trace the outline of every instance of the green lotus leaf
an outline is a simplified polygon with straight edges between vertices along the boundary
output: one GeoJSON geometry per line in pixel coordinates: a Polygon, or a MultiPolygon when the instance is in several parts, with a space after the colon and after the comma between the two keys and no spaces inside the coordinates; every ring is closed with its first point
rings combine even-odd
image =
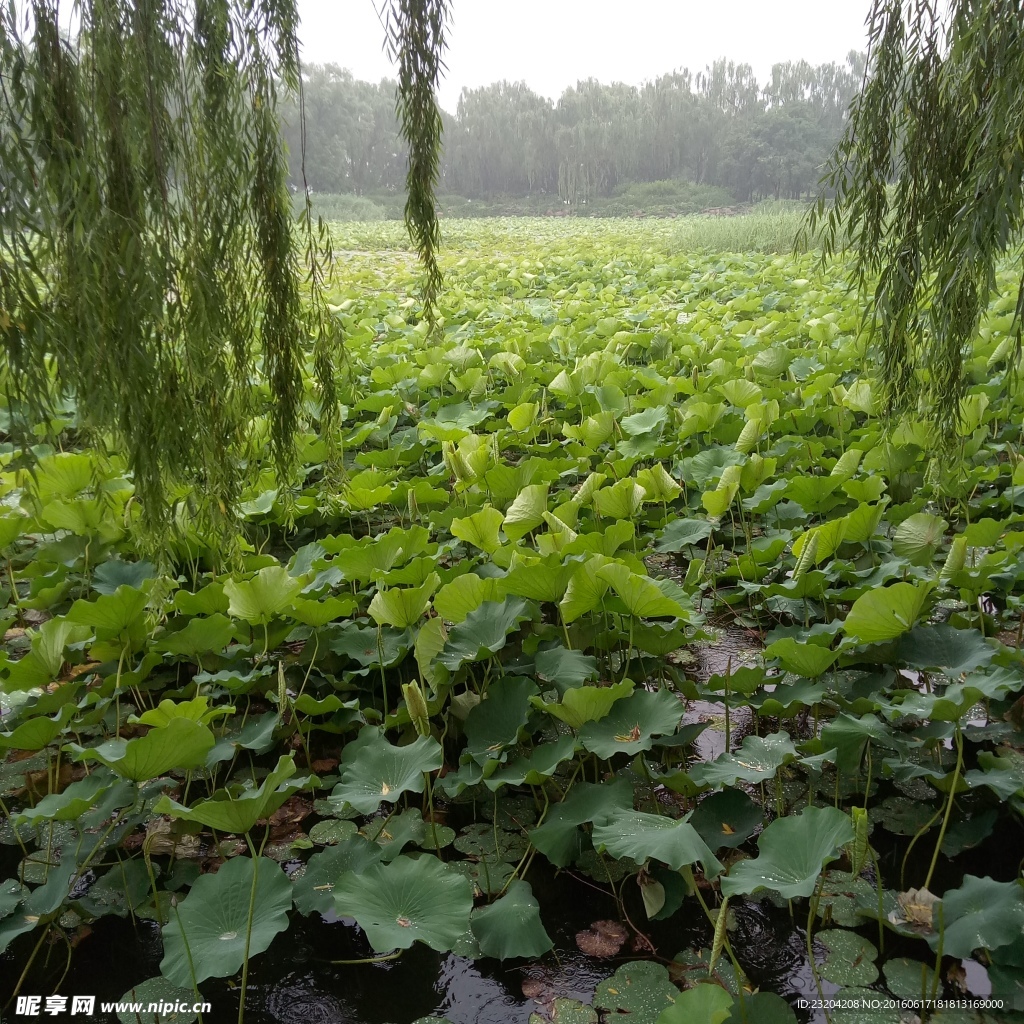
{"type": "Polygon", "coordinates": [[[482,764],[491,759],[498,759],[504,750],[517,742],[519,731],[527,724],[532,700],[537,692],[537,685],[528,678],[516,676],[503,676],[494,682],[488,689],[485,697],[469,713],[465,722],[465,731],[468,751],[475,760],[482,764]]]}
{"type": "Polygon", "coordinates": [[[819,967],[819,973],[824,979],[843,986],[869,986],[878,979],[878,970],[874,962],[878,955],[878,950],[871,942],[852,931],[836,928],[820,931],[815,938],[827,949],[826,959],[819,967]]]}
{"type": "Polygon", "coordinates": [[[504,960],[517,957],[538,958],[553,947],[553,942],[545,930],[540,918],[540,908],[528,882],[516,880],[511,883],[504,896],[488,906],[475,909],[470,917],[470,926],[484,955],[504,960]]]}
{"type": "Polygon", "coordinates": [[[597,722],[588,722],[580,732],[580,739],[584,747],[599,757],[607,759],[618,753],[633,755],[651,749],[654,736],[674,733],[685,710],[678,697],[666,690],[652,692],[644,689],[634,691],[629,697],[616,701],[608,715],[597,722]]]}
{"type": "Polygon", "coordinates": [[[665,503],[676,500],[681,491],[681,487],[676,481],[665,469],[661,463],[656,463],[655,467],[648,469],[644,469],[637,473],[636,482],[644,489],[646,502],[658,502],[665,503]]]}
{"type": "Polygon", "coordinates": [[[609,583],[598,575],[600,570],[610,564],[610,559],[603,555],[597,554],[579,564],[569,581],[565,594],[559,606],[563,620],[567,624],[573,622],[581,616],[600,607],[609,583]]]}
{"type": "Polygon", "coordinates": [[[293,756],[280,756],[277,764],[259,787],[245,788],[234,786],[217,790],[212,798],[198,802],[191,807],[186,807],[163,795],[153,809],[157,813],[196,822],[226,833],[243,834],[249,832],[259,820],[266,819],[294,793],[307,787],[316,781],[314,777],[293,778],[296,768],[293,756]]]}
{"type": "Polygon", "coordinates": [[[175,632],[162,635],[153,645],[154,649],[171,654],[180,655],[198,661],[203,654],[222,651],[235,637],[235,627],[229,618],[219,612],[207,617],[193,617],[184,628],[175,632]]]}
{"type": "Polygon", "coordinates": [[[695,765],[690,773],[697,785],[724,786],[734,786],[740,780],[753,783],[759,783],[773,778],[780,767],[796,759],[797,751],[788,734],[779,732],[764,737],[746,736],[736,753],[723,753],[714,761],[695,765]]]}
{"type": "MultiPolygon", "coordinates": [[[[88,812],[111,787],[116,778],[100,769],[82,779],[70,784],[62,792],[49,794],[33,807],[23,809],[16,817],[16,823],[27,822],[31,824],[47,820],[76,820],[88,812]]],[[[132,802],[130,796],[127,802],[132,802]]]]}
{"type": "Polygon", "coordinates": [[[324,915],[334,909],[333,891],[336,884],[346,872],[361,873],[381,861],[383,851],[379,845],[359,835],[352,835],[339,843],[313,855],[307,862],[293,885],[295,905],[299,912],[306,915],[316,912],[324,915]]]}
{"type": "Polygon", "coordinates": [[[559,764],[573,757],[576,751],[576,741],[572,735],[562,735],[552,742],[539,743],[530,754],[516,758],[490,776],[484,778],[484,784],[493,791],[505,785],[516,786],[526,784],[533,786],[541,785],[553,775],[559,764]]]}
{"type": "Polygon", "coordinates": [[[561,1024],[598,1024],[599,1019],[597,1013],[592,1006],[583,1003],[578,1000],[565,997],[556,997],[551,1006],[550,1017],[537,1013],[531,1013],[528,1024],[547,1024],[551,1021],[557,1021],[561,1024]]]}
{"type": "Polygon", "coordinates": [[[93,602],[78,600],[73,604],[66,617],[69,622],[90,626],[95,630],[97,639],[139,643],[145,636],[145,609],[149,599],[147,592],[123,585],[112,594],[103,594],[93,602]]]}
{"type": "Polygon", "coordinates": [[[524,563],[515,566],[500,582],[505,593],[541,602],[558,603],[564,597],[566,589],[575,569],[571,564],[563,565],[557,556],[551,556],[542,562],[524,563]]]}
{"type": "Polygon", "coordinates": [[[669,418],[669,410],[664,406],[656,406],[623,418],[620,424],[624,433],[630,436],[648,435],[654,433],[660,434],[662,428],[669,418]]]}
{"type": "Polygon", "coordinates": [[[469,614],[486,602],[500,602],[507,593],[504,586],[505,579],[485,578],[473,572],[467,572],[442,586],[434,598],[434,608],[438,616],[452,623],[462,623],[469,614]]]}
{"type": "Polygon", "coordinates": [[[352,622],[348,622],[335,632],[329,644],[330,650],[335,653],[344,655],[366,668],[389,667],[398,663],[405,657],[409,649],[410,637],[406,631],[401,631],[388,627],[362,628],[352,622]]]}
{"type": "Polygon", "coordinates": [[[338,845],[356,834],[358,828],[354,822],[342,819],[325,819],[312,826],[308,833],[309,840],[319,846],[329,846],[338,845]]]}
{"type": "Polygon", "coordinates": [[[632,478],[624,478],[612,486],[599,489],[594,494],[594,504],[599,517],[616,520],[628,520],[635,516],[644,501],[645,489],[632,478]]]}
{"type": "Polygon", "coordinates": [[[995,656],[996,650],[977,630],[958,630],[946,624],[918,626],[900,638],[896,658],[910,666],[942,671],[954,678],[989,664],[995,656]]]}
{"type": "Polygon", "coordinates": [[[640,863],[648,859],[657,859],[677,871],[684,866],[700,862],[706,875],[712,879],[722,870],[722,866],[693,826],[686,821],[673,819],[663,816],[629,810],[613,812],[607,816],[595,821],[593,832],[594,845],[616,858],[628,857],[640,863]]]}
{"type": "Polygon", "coordinates": [[[655,1024],[690,1024],[699,1020],[704,1024],[721,1024],[729,1017],[734,1001],[733,996],[720,986],[706,981],[688,989],[677,996],[674,1005],[662,1011],[655,1024]]]}
{"type": "Polygon", "coordinates": [[[42,715],[28,719],[9,732],[0,733],[0,749],[10,749],[32,751],[42,750],[60,735],[75,713],[75,706],[66,703],[53,718],[42,715]]]}
{"type": "Polygon", "coordinates": [[[505,518],[497,509],[488,506],[468,517],[453,520],[450,527],[452,535],[478,548],[488,554],[493,554],[501,545],[499,533],[505,518]]]}
{"type": "Polygon", "coordinates": [[[285,611],[302,589],[302,583],[290,576],[286,569],[279,565],[270,565],[261,569],[249,580],[227,580],[224,585],[224,591],[229,600],[229,615],[255,625],[265,625],[285,611]]]}
{"type": "Polygon", "coordinates": [[[330,799],[335,804],[346,802],[363,814],[373,814],[384,800],[394,804],[404,792],[423,793],[424,773],[437,770],[442,766],[443,756],[440,745],[433,737],[419,737],[411,744],[402,747],[391,745],[377,727],[365,726],[356,738],[345,746],[339,771],[341,779],[332,792],[330,799]]]}
{"type": "Polygon", "coordinates": [[[179,903],[163,928],[164,957],[160,965],[161,975],[174,984],[190,988],[208,978],[230,977],[240,970],[246,957],[246,936],[250,958],[266,950],[277,935],[288,928],[288,912],[292,904],[292,885],[278,863],[268,858],[235,857],[223,864],[215,874],[201,875],[193,884],[187,897],[179,903]]]}
{"type": "Polygon", "coordinates": [[[203,767],[215,740],[214,735],[206,725],[186,718],[174,718],[166,725],[151,729],[145,736],[127,740],[121,738],[110,740],[96,747],[86,748],[71,743],[67,747],[77,759],[99,761],[123,778],[138,782],[155,778],[173,769],[193,769],[203,767]]]}
{"type": "Polygon", "coordinates": [[[901,582],[888,587],[870,590],[859,597],[854,603],[844,621],[843,628],[847,636],[861,643],[870,644],[892,640],[911,630],[922,612],[933,587],[932,583],[914,584],[901,582]]]}
{"type": "Polygon", "coordinates": [[[723,894],[727,896],[753,893],[761,889],[770,889],[785,899],[811,896],[824,867],[838,856],[841,848],[854,839],[853,825],[849,816],[833,807],[809,807],[800,814],[774,820],[762,833],[758,842],[759,855],[756,859],[737,862],[720,882],[723,894]]]}
{"type": "Polygon", "coordinates": [[[347,618],[355,614],[359,604],[353,595],[342,595],[315,600],[298,597],[293,599],[288,609],[289,615],[304,624],[315,628],[319,628],[331,622],[347,618]]]}
{"type": "Polygon", "coordinates": [[[913,565],[929,565],[945,534],[949,524],[944,520],[930,513],[918,512],[901,521],[893,536],[893,551],[898,555],[905,558],[913,565]]]}
{"type": "Polygon", "coordinates": [[[561,703],[546,703],[539,697],[533,697],[531,701],[534,707],[544,711],[576,731],[588,722],[598,721],[607,715],[616,701],[628,696],[633,692],[634,684],[628,680],[606,687],[590,686],[580,686],[564,690],[561,703]]]}
{"type": "Polygon", "coordinates": [[[360,830],[362,835],[381,849],[381,863],[391,863],[407,845],[422,845],[429,837],[429,829],[418,809],[409,808],[396,815],[379,815],[360,830]]]}
{"type": "Polygon", "coordinates": [[[149,709],[140,716],[130,716],[129,721],[151,726],[166,726],[174,719],[181,718],[206,724],[220,717],[233,714],[235,710],[232,706],[209,708],[209,697],[201,696],[189,700],[176,702],[169,699],[161,700],[157,707],[149,709]]]}
{"type": "Polygon", "coordinates": [[[540,676],[552,682],[561,695],[568,690],[581,685],[588,680],[597,678],[599,673],[597,658],[577,650],[570,650],[559,645],[546,650],[538,651],[534,659],[536,670],[540,676]]]}
{"type": "Polygon", "coordinates": [[[611,563],[598,569],[597,575],[599,579],[609,584],[627,608],[629,614],[642,618],[665,617],[687,618],[688,612],[679,602],[667,597],[655,582],[649,578],[631,572],[626,565],[611,563]]]}
{"type": "Polygon", "coordinates": [[[148,561],[126,562],[116,558],[111,558],[96,566],[92,576],[92,586],[99,594],[112,595],[123,585],[138,590],[144,589],[146,583],[157,576],[156,566],[148,561]]]}
{"type": "Polygon", "coordinates": [[[613,975],[599,984],[594,995],[594,1007],[602,1012],[604,1021],[620,1024],[656,1024],[662,1011],[674,1005],[680,994],[679,990],[670,982],[668,971],[663,965],[649,961],[639,961],[626,964],[618,968],[613,975]]]}
{"type": "MultiPolygon", "coordinates": [[[[1018,881],[998,882],[987,876],[979,877],[968,875],[958,889],[945,892],[942,897],[943,951],[948,956],[967,958],[977,949],[992,951],[1018,940],[1024,931],[1024,886],[1018,881]]],[[[927,936],[930,945],[936,949],[939,936],[935,933],[927,936]]]]}
{"type": "Polygon", "coordinates": [[[544,512],[547,511],[548,489],[547,484],[531,484],[521,490],[506,512],[502,528],[507,537],[513,541],[517,541],[544,522],[544,512]]]}
{"type": "Polygon", "coordinates": [[[737,847],[750,837],[763,820],[763,808],[740,789],[726,789],[709,795],[700,802],[690,818],[690,823],[712,850],[737,847]]]}
{"type": "Polygon", "coordinates": [[[765,656],[777,658],[785,670],[804,677],[813,678],[819,676],[832,666],[839,655],[827,647],[812,643],[803,642],[791,637],[784,637],[765,648],[765,656]]]}
{"type": "Polygon", "coordinates": [[[621,778],[606,784],[576,783],[563,801],[553,807],[542,824],[528,833],[532,844],[557,867],[565,867],[583,853],[582,836],[579,826],[617,812],[633,810],[633,788],[627,780],[621,778]]]}
{"type": "Polygon", "coordinates": [[[1019,796],[1024,798],[1024,755],[1010,747],[1004,747],[999,754],[982,750],[977,753],[977,760],[981,768],[968,771],[964,776],[970,786],[986,785],[1004,801],[1019,796]]]}
{"type": "Polygon", "coordinates": [[[421,586],[409,588],[393,588],[376,593],[370,603],[369,614],[379,625],[388,625],[401,629],[407,629],[418,622],[430,606],[430,598],[440,583],[440,579],[436,573],[432,573],[421,586]]]}
{"type": "Polygon", "coordinates": [[[883,968],[887,989],[900,999],[923,1001],[933,989],[934,971],[929,965],[903,957],[896,957],[885,961],[883,968]]]}
{"type": "Polygon", "coordinates": [[[82,641],[90,635],[90,627],[59,617],[47,621],[32,635],[30,652],[18,661],[7,664],[8,677],[4,682],[4,688],[7,692],[22,691],[38,687],[45,687],[57,679],[64,661],[65,650],[68,645],[82,641]]]}
{"type": "Polygon", "coordinates": [[[665,528],[655,545],[655,551],[669,553],[681,551],[689,547],[706,541],[713,531],[713,526],[708,520],[700,519],[685,519],[681,518],[672,520],[665,528]]]}
{"type": "Polygon", "coordinates": [[[518,598],[508,598],[501,602],[486,602],[468,615],[465,620],[450,631],[447,642],[438,659],[448,670],[455,671],[464,663],[479,661],[489,657],[505,646],[509,632],[517,628],[520,622],[531,617],[531,613],[526,602],[518,598]]]}
{"type": "Polygon", "coordinates": [[[403,856],[387,865],[374,865],[359,874],[347,871],[337,883],[333,893],[337,914],[355,919],[376,952],[408,948],[417,940],[441,952],[448,952],[468,928],[473,902],[468,880],[429,855],[414,860],[403,856]]]}
{"type": "MultiPolygon", "coordinates": [[[[132,987],[120,997],[119,1003],[141,1004],[147,1007],[157,1005],[172,1008],[157,1012],[146,1012],[141,1018],[147,1024],[191,1024],[198,1020],[198,1013],[190,1010],[196,999],[193,988],[179,987],[163,977],[157,976],[146,980],[132,987]],[[186,1006],[190,1009],[176,1009],[178,1006],[186,1006]]],[[[119,1010],[117,1019],[123,1024],[138,1024],[141,1015],[134,1009],[126,1007],[119,1010]]]]}

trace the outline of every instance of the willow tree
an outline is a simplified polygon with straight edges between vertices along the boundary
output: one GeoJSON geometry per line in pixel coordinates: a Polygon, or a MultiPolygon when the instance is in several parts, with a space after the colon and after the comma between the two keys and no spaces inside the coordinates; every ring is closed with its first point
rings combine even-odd
{"type": "MultiPolygon", "coordinates": [[[[312,425],[330,440],[338,427],[334,378],[340,345],[324,299],[330,267],[329,237],[309,211],[295,218],[277,112],[283,95],[301,91],[296,0],[72,0],[12,0],[0,13],[0,375],[14,434],[31,439],[32,427],[52,422],[66,401],[74,402],[76,428],[88,442],[125,456],[145,524],[155,537],[167,536],[178,508],[187,504],[204,528],[221,530],[252,466],[266,446],[284,488],[295,479],[295,433],[305,417],[304,386],[308,362],[317,391],[312,425]]],[[[407,222],[426,264],[425,304],[431,309],[439,278],[434,252],[438,239],[433,197],[440,138],[440,116],[434,101],[444,43],[446,0],[392,0],[384,19],[386,43],[400,67],[397,110],[409,151],[407,222]]]]}
{"type": "MultiPolygon", "coordinates": [[[[880,378],[889,412],[916,411],[932,422],[941,438],[953,436],[965,387],[964,364],[981,317],[995,288],[997,265],[1020,241],[1024,218],[1024,10],[1018,0],[873,0],[869,21],[869,65],[865,85],[852,104],[847,129],[829,164],[825,180],[826,192],[813,213],[811,227],[823,227],[827,256],[844,232],[852,247],[856,280],[868,300],[869,319],[880,358],[880,378]]],[[[1024,279],[1017,297],[1015,325],[1019,352],[1024,279]]]]}

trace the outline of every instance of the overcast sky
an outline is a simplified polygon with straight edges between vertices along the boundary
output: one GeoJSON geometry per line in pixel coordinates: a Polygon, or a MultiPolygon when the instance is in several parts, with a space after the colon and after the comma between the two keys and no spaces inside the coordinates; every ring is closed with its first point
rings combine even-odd
{"type": "MultiPolygon", "coordinates": [[[[454,113],[461,88],[486,85],[502,79],[525,82],[536,91],[555,100],[567,86],[587,77],[637,84],[678,68],[701,70],[719,56],[751,64],[759,81],[765,83],[773,63],[804,58],[812,63],[843,62],[850,49],[865,49],[868,0],[573,0],[449,0],[452,13],[446,62],[449,69],[440,90],[441,106],[454,113]]],[[[356,77],[375,82],[393,73],[382,48],[383,30],[376,14],[382,0],[299,0],[304,61],[319,63],[333,62],[350,69],[356,77]]]]}

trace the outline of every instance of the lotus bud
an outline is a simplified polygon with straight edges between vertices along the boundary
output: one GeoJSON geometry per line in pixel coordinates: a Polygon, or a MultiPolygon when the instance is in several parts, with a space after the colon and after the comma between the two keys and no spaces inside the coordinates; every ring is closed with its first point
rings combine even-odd
{"type": "Polygon", "coordinates": [[[429,711],[423,691],[418,681],[402,684],[402,692],[413,724],[419,736],[428,736],[430,732],[429,711]]]}

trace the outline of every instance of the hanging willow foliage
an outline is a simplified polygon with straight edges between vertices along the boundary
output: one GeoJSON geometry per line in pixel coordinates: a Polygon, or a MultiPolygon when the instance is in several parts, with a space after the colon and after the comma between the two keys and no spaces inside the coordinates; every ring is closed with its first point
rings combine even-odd
{"type": "MultiPolygon", "coordinates": [[[[150,538],[167,537],[183,507],[205,533],[232,534],[230,510],[266,446],[283,489],[295,481],[295,430],[304,424],[304,366],[311,359],[319,395],[314,425],[330,441],[336,433],[335,365],[339,344],[323,297],[330,267],[329,237],[309,211],[295,221],[277,112],[282,92],[301,89],[296,0],[80,0],[61,9],[59,0],[4,4],[0,24],[0,370],[14,431],[29,439],[32,426],[53,420],[63,400],[74,399],[78,431],[108,451],[125,453],[150,538]]],[[[403,122],[417,161],[415,223],[435,282],[437,228],[432,189],[439,135],[429,118],[443,37],[443,2],[402,3],[390,45],[415,55],[401,81],[403,122]],[[432,30],[413,33],[424,16],[432,30]]]]}
{"type": "MultiPolygon", "coordinates": [[[[1024,217],[1024,14],[1020,0],[873,0],[869,23],[869,71],[863,89],[852,104],[848,128],[826,171],[823,194],[809,219],[809,230],[822,229],[827,258],[845,233],[853,250],[856,282],[868,300],[869,321],[880,357],[880,376],[888,412],[917,411],[931,421],[941,439],[954,435],[965,385],[964,361],[995,284],[995,265],[1020,238],[1024,217]]],[[[1017,301],[1016,331],[1019,349],[1024,280],[1017,301]]]]}

